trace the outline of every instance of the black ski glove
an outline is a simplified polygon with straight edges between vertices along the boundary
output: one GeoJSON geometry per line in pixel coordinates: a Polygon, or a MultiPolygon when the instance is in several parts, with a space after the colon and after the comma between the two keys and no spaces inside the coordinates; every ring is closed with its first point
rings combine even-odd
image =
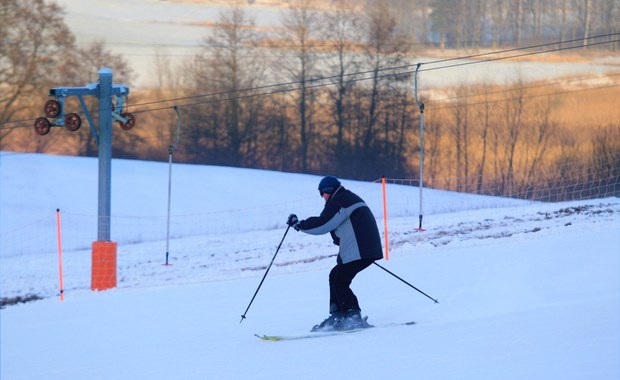
{"type": "Polygon", "coordinates": [[[287,221],[287,225],[294,228],[297,231],[299,231],[299,223],[300,223],[297,216],[294,214],[290,214],[287,221]]]}

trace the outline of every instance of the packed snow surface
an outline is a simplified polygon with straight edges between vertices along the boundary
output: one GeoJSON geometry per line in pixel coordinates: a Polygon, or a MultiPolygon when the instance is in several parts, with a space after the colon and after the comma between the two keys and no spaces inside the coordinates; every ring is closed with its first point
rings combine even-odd
{"type": "MultiPolygon", "coordinates": [[[[165,267],[168,163],[112,160],[112,240],[118,241],[118,288],[98,292],[90,291],[90,243],[96,239],[97,191],[97,159],[2,152],[0,156],[0,289],[2,298],[38,294],[43,300],[5,307],[0,311],[1,341],[0,378],[5,379],[309,379],[610,379],[620,379],[620,199],[612,198],[551,204],[424,190],[424,232],[417,232],[419,189],[409,186],[387,185],[390,258],[379,263],[440,302],[436,303],[374,265],[358,275],[352,286],[369,321],[378,327],[350,334],[278,342],[260,341],[253,334],[302,336],[327,315],[327,276],[338,252],[328,236],[309,236],[290,229],[243,323],[239,321],[285,234],[287,214],[294,212],[301,218],[318,214],[323,207],[317,190],[318,176],[206,166],[174,164],[172,178],[170,265],[165,267]],[[56,209],[61,209],[64,246],[64,302],[59,300],[59,268],[56,233],[56,209]],[[415,320],[414,326],[390,326],[415,320]]],[[[342,179],[343,184],[367,200],[384,234],[381,184],[342,179]]]]}

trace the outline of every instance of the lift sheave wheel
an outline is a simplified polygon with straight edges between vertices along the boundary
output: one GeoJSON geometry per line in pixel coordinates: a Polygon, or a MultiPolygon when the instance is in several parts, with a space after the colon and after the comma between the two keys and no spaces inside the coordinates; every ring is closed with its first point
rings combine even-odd
{"type": "Polygon", "coordinates": [[[72,132],[76,131],[80,128],[81,124],[81,119],[79,115],[75,113],[70,113],[65,116],[65,125],[66,129],[72,132]]]}
{"type": "Polygon", "coordinates": [[[135,117],[130,113],[122,113],[121,115],[122,117],[127,119],[126,123],[119,122],[120,127],[124,130],[129,130],[133,128],[135,124],[135,117]]]}
{"type": "Polygon", "coordinates": [[[44,117],[40,117],[35,120],[34,127],[36,133],[43,136],[44,135],[48,134],[50,131],[51,125],[49,121],[45,118],[44,117]]]}
{"type": "Polygon", "coordinates": [[[59,115],[61,111],[61,107],[59,102],[55,100],[49,100],[45,103],[44,108],[44,113],[46,117],[51,118],[55,118],[59,115]]]}

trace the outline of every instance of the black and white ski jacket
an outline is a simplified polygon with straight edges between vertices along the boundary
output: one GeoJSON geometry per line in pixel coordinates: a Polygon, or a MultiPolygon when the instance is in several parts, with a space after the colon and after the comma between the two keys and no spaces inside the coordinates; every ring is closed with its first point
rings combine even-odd
{"type": "Polygon", "coordinates": [[[366,203],[357,195],[341,186],[330,198],[326,203],[324,208],[319,217],[310,217],[300,222],[297,227],[303,232],[314,235],[330,233],[335,243],[340,246],[337,262],[345,264],[359,259],[371,259],[378,260],[383,258],[381,241],[375,218],[366,203]]]}

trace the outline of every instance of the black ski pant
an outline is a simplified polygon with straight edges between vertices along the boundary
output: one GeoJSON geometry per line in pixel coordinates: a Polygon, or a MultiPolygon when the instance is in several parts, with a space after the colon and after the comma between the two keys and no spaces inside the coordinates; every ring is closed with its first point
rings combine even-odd
{"type": "Polygon", "coordinates": [[[354,277],[360,272],[372,264],[376,260],[372,259],[366,259],[353,261],[345,264],[337,264],[330,272],[329,277],[330,299],[330,313],[338,312],[345,313],[350,310],[359,311],[361,310],[356,296],[350,288],[350,285],[354,277]]]}

